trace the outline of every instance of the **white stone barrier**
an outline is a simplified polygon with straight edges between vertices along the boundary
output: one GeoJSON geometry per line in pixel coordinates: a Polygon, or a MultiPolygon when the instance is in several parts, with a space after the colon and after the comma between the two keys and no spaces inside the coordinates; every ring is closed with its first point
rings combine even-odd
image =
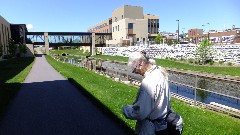
{"type": "MultiPolygon", "coordinates": [[[[167,58],[182,59],[180,58],[186,59],[195,58],[195,53],[198,45],[192,44],[179,44],[170,46],[166,45],[143,45],[139,46],[119,47],[103,47],[102,49],[102,53],[103,55],[120,56],[128,57],[131,52],[139,51],[143,50],[147,51],[148,55],[153,58],[158,58],[163,59],[167,58]]],[[[213,45],[214,54],[213,55],[213,60],[215,61],[219,61],[230,62],[240,64],[240,45],[236,44],[231,44],[233,45],[213,45]]]]}

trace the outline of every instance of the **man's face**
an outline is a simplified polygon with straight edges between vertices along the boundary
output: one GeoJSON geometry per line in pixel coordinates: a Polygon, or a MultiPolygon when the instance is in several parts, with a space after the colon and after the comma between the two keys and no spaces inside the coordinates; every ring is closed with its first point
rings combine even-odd
{"type": "Polygon", "coordinates": [[[143,62],[139,62],[134,69],[133,72],[134,73],[142,75],[144,75],[144,71],[142,70],[144,65],[144,63],[143,62]]]}

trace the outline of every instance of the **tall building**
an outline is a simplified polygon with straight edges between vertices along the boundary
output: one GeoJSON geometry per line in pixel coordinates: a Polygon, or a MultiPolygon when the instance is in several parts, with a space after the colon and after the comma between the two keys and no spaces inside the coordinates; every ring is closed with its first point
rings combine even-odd
{"type": "Polygon", "coordinates": [[[159,16],[152,15],[148,14],[144,15],[143,12],[143,7],[137,6],[123,5],[123,6],[116,9],[112,12],[112,17],[108,19],[107,23],[104,21],[98,24],[89,28],[88,31],[91,32],[100,32],[104,33],[104,28],[105,29],[110,29],[106,32],[108,33],[112,33],[112,40],[107,40],[106,43],[108,46],[112,45],[116,45],[125,46],[134,45],[139,42],[145,43],[143,42],[149,41],[149,38],[154,38],[157,36],[159,29],[159,16]],[[98,28],[103,29],[99,31],[94,28],[98,28]],[[104,23],[105,22],[106,25],[103,25],[104,23]]]}
{"type": "MultiPolygon", "coordinates": [[[[10,23],[1,16],[0,17],[0,47],[2,47],[2,49],[0,49],[2,51],[2,55],[3,55],[7,54],[8,50],[8,41],[10,37],[11,39],[11,36],[10,23]]],[[[1,59],[1,55],[0,57],[1,59]]]]}
{"type": "Polygon", "coordinates": [[[148,21],[148,38],[151,39],[155,38],[159,32],[159,16],[149,14],[145,14],[147,15],[144,15],[144,19],[147,19],[148,21]]]}
{"type": "Polygon", "coordinates": [[[14,40],[16,44],[20,43],[22,44],[26,44],[26,32],[28,31],[26,25],[27,24],[10,24],[11,34],[12,39],[14,40]]]}
{"type": "Polygon", "coordinates": [[[89,30],[86,31],[90,32],[101,33],[112,33],[112,18],[109,18],[105,20],[87,29],[89,30]]]}

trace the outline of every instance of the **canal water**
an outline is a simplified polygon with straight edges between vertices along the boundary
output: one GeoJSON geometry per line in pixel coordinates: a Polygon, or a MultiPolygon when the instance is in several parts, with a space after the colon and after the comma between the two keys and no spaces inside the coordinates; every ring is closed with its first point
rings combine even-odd
{"type": "MultiPolygon", "coordinates": [[[[230,107],[235,108],[240,110],[240,101],[237,99],[235,99],[225,96],[213,93],[199,90],[197,90],[197,101],[199,101],[208,104],[211,102],[215,102],[220,104],[225,105],[230,107]]],[[[174,93],[176,93],[185,97],[187,97],[191,99],[194,99],[194,96],[195,90],[191,88],[174,84],[170,83],[170,91],[174,93]]]]}

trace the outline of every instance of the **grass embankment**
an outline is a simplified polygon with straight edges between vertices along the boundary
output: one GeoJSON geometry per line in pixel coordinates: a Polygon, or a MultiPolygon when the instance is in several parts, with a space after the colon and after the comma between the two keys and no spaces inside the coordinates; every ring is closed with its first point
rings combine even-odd
{"type": "MultiPolygon", "coordinates": [[[[51,65],[65,77],[74,79],[84,89],[90,94],[96,98],[101,104],[105,105],[105,109],[107,108],[132,129],[134,129],[135,125],[135,121],[125,119],[121,111],[122,106],[126,104],[130,104],[134,102],[137,92],[137,88],[132,86],[127,85],[117,82],[93,72],[70,64],[58,62],[53,59],[49,56],[45,56],[51,65]]],[[[186,104],[175,99],[172,100],[172,105],[175,111],[182,115],[184,122],[184,131],[183,135],[214,135],[218,134],[225,135],[236,135],[240,133],[239,124],[240,126],[240,120],[226,115],[210,111],[192,107],[186,104]]]]}
{"type": "Polygon", "coordinates": [[[1,61],[0,64],[0,122],[6,110],[9,103],[13,98],[18,91],[23,81],[24,81],[31,69],[33,64],[34,58],[17,58],[13,59],[10,59],[6,61],[1,61]]]}
{"type": "Polygon", "coordinates": [[[78,50],[51,50],[50,53],[53,54],[60,54],[65,53],[73,55],[79,55],[81,56],[85,55],[82,51],[78,50]]]}
{"type": "MultiPolygon", "coordinates": [[[[204,66],[192,65],[179,62],[171,60],[163,59],[155,59],[157,64],[163,67],[173,68],[187,70],[202,72],[212,73],[214,74],[218,74],[234,76],[240,76],[240,67],[230,67],[232,66],[226,67],[220,67],[208,66],[204,66]]],[[[101,55],[97,55],[93,57],[95,58],[99,58],[104,59],[115,60],[120,61],[127,62],[128,58],[127,57],[115,56],[101,55]]]]}

